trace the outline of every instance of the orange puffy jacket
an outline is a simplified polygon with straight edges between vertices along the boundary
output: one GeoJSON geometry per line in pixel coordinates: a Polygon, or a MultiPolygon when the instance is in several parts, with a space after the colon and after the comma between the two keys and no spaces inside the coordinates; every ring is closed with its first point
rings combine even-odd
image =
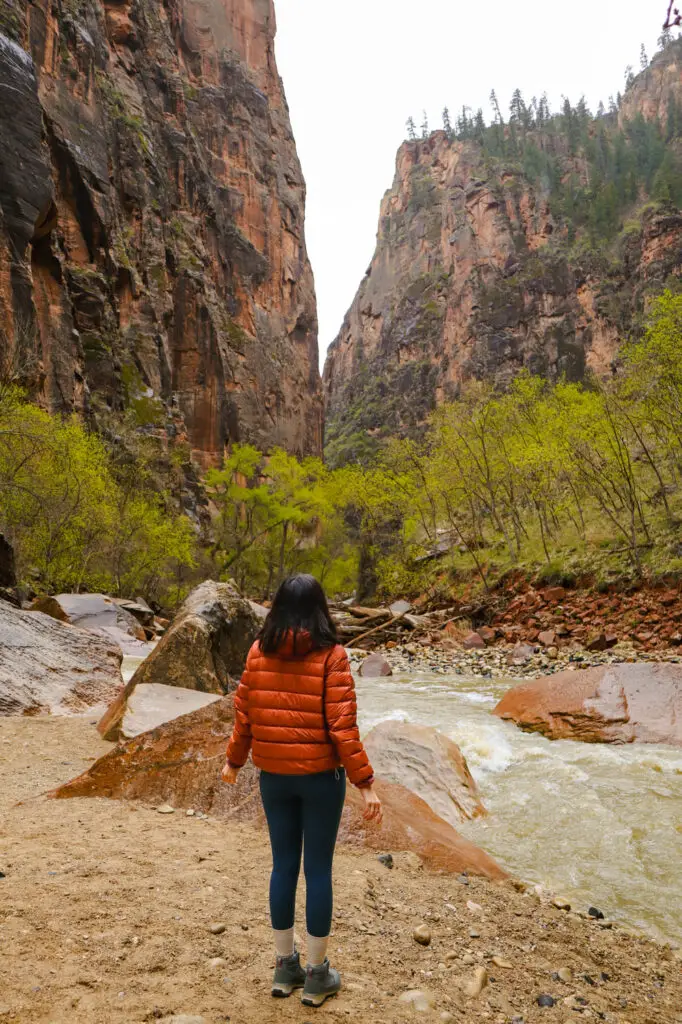
{"type": "Polygon", "coordinates": [[[243,766],[253,745],[253,761],[256,766],[270,773],[297,775],[328,771],[343,766],[351,783],[360,787],[371,785],[373,772],[359,735],[354,683],[346,653],[342,646],[312,650],[310,637],[303,633],[297,635],[295,655],[292,633],[275,654],[263,654],[257,640],[250,650],[243,675],[235,696],[235,723],[227,751],[228,762],[234,767],[243,766]]]}

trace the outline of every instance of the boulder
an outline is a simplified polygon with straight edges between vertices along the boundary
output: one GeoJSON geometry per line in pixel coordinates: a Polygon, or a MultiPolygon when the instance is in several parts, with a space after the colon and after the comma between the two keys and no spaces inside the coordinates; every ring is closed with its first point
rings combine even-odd
{"type": "Polygon", "coordinates": [[[463,647],[467,650],[480,650],[485,648],[486,644],[482,636],[477,632],[470,632],[465,638],[463,642],[463,647]]]}
{"type": "Polygon", "coordinates": [[[155,614],[153,610],[142,597],[138,597],[134,600],[119,598],[113,598],[116,605],[130,614],[146,629],[154,629],[155,623],[155,614]]]}
{"type": "Polygon", "coordinates": [[[67,625],[41,613],[20,610],[0,599],[0,715],[77,714],[109,703],[122,688],[120,668],[122,657],[120,649],[107,637],[67,625]]]}
{"type": "Polygon", "coordinates": [[[167,687],[178,687],[222,696],[233,686],[243,670],[247,654],[260,628],[261,622],[249,603],[229,584],[207,581],[195,589],[184,602],[172,624],[98,724],[98,728],[104,739],[115,740],[119,738],[129,699],[139,684],[160,684],[167,687]]]}
{"type": "Polygon", "coordinates": [[[461,821],[477,818],[486,814],[478,789],[464,757],[456,743],[434,728],[389,720],[381,723],[371,730],[364,742],[375,772],[379,778],[403,785],[419,796],[443,819],[453,825],[461,821]]]}
{"type": "Polygon", "coordinates": [[[545,647],[552,647],[556,645],[556,634],[554,630],[551,629],[539,632],[537,641],[545,647]]]}
{"type": "MultiPolygon", "coordinates": [[[[220,778],[226,747],[233,724],[233,696],[229,695],[204,708],[166,723],[127,742],[119,744],[81,775],[52,792],[52,798],[97,797],[142,801],[155,806],[164,805],[203,812],[225,820],[246,820],[264,827],[264,817],[258,790],[258,773],[248,761],[235,787],[225,785],[220,778]]],[[[459,835],[452,826],[438,817],[424,801],[401,785],[380,780],[376,784],[386,812],[381,829],[364,821],[362,796],[355,787],[350,787],[340,830],[340,841],[384,853],[388,847],[394,851],[412,851],[426,864],[438,870],[500,879],[507,877],[501,867],[483,851],[459,835]]]]}
{"type": "Polygon", "coordinates": [[[392,675],[393,671],[391,666],[385,658],[379,654],[372,654],[364,660],[359,670],[360,676],[367,678],[378,678],[392,675]]]}
{"type": "Polygon", "coordinates": [[[483,626],[478,629],[477,634],[479,636],[483,639],[486,644],[494,643],[497,635],[494,628],[486,626],[483,626]]]}
{"type": "Polygon", "coordinates": [[[124,716],[120,728],[120,737],[128,739],[137,736],[144,732],[152,730],[162,724],[209,705],[221,699],[218,695],[203,693],[199,691],[156,683],[137,685],[127,699],[124,716]]]}
{"type": "Polygon", "coordinates": [[[665,743],[682,747],[682,666],[675,664],[634,663],[602,665],[578,672],[566,671],[547,677],[543,677],[510,689],[496,707],[494,713],[501,718],[513,721],[524,730],[540,732],[551,739],[565,738],[593,742],[617,743],[636,742],[665,743]]]}
{"type": "Polygon", "coordinates": [[[124,607],[124,603],[102,594],[62,594],[55,596],[39,596],[33,602],[31,610],[39,611],[61,621],[86,629],[107,631],[119,643],[122,635],[144,642],[147,638],[143,628],[134,615],[124,607]]]}

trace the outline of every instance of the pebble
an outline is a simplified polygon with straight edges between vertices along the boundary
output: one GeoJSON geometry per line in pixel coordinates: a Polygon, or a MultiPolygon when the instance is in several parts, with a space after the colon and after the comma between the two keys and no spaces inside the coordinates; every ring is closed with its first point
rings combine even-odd
{"type": "Polygon", "coordinates": [[[558,897],[552,900],[552,905],[558,909],[562,910],[567,912],[571,910],[571,904],[566,900],[562,898],[558,897]]]}
{"type": "Polygon", "coordinates": [[[501,956],[496,955],[493,956],[491,961],[493,965],[501,969],[513,969],[513,964],[501,956]]]}
{"type": "Polygon", "coordinates": [[[0,869],[0,879],[2,879],[6,878],[6,874],[2,871],[0,869]]]}
{"type": "Polygon", "coordinates": [[[162,804],[156,808],[157,812],[161,814],[171,814],[175,813],[175,808],[174,808],[168,804],[162,804]]]}
{"type": "Polygon", "coordinates": [[[214,935],[219,935],[223,934],[226,930],[226,925],[223,923],[212,923],[209,927],[210,933],[214,935]]]}
{"type": "Polygon", "coordinates": [[[198,1016],[180,1014],[182,1015],[174,1015],[162,1018],[159,1024],[205,1024],[205,1018],[198,1016]]]}
{"type": "Polygon", "coordinates": [[[475,998],[479,996],[488,984],[489,978],[487,970],[483,967],[479,967],[474,973],[473,977],[465,984],[464,989],[465,994],[471,998],[475,998]]]}
{"type": "Polygon", "coordinates": [[[511,1020],[511,1024],[525,1024],[524,1019],[523,1017],[519,1016],[514,1016],[511,1020]]]}
{"type": "Polygon", "coordinates": [[[189,817],[194,817],[196,812],[192,809],[188,809],[186,812],[186,816],[189,817]]]}
{"type": "Polygon", "coordinates": [[[473,929],[469,929],[469,937],[473,938],[475,939],[480,938],[480,934],[477,930],[473,929]]]}
{"type": "Polygon", "coordinates": [[[598,920],[604,920],[605,916],[603,912],[597,908],[591,905],[588,910],[588,915],[592,918],[598,920]]]}
{"type": "Polygon", "coordinates": [[[216,968],[223,967],[227,965],[227,960],[221,957],[216,957],[209,960],[209,966],[214,969],[216,968]]]}
{"type": "Polygon", "coordinates": [[[386,853],[387,854],[382,854],[377,857],[377,860],[382,864],[389,869],[392,869],[394,866],[394,862],[392,854],[386,853]]]}
{"type": "Polygon", "coordinates": [[[424,946],[430,945],[432,936],[431,931],[425,923],[414,928],[413,939],[418,943],[424,946]]]}
{"type": "Polygon", "coordinates": [[[469,911],[473,913],[478,913],[483,914],[483,907],[479,904],[468,899],[466,905],[469,911]]]}
{"type": "Polygon", "coordinates": [[[562,982],[566,984],[570,983],[573,979],[573,972],[570,968],[564,967],[559,969],[556,973],[556,978],[562,982]]]}
{"type": "Polygon", "coordinates": [[[436,1002],[435,996],[431,993],[424,990],[415,989],[406,991],[399,996],[399,1002],[409,1005],[416,1011],[427,1012],[435,1008],[436,1002]]]}
{"type": "Polygon", "coordinates": [[[541,1007],[550,1008],[555,1006],[556,1000],[549,994],[544,993],[537,996],[536,1003],[541,1007]]]}
{"type": "Polygon", "coordinates": [[[440,1019],[443,1024],[450,1024],[455,1021],[454,1015],[448,1011],[443,1011],[440,1016],[440,1019]]]}
{"type": "Polygon", "coordinates": [[[476,958],[471,954],[467,953],[462,956],[462,963],[468,966],[473,966],[476,962],[476,958]]]}

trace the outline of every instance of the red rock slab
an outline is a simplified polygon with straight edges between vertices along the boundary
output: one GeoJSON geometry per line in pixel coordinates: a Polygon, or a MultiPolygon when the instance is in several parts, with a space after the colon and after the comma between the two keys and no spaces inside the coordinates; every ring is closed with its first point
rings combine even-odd
{"type": "MultiPolygon", "coordinates": [[[[237,787],[226,786],[220,777],[233,720],[232,695],[118,745],[81,775],[52,792],[52,798],[87,797],[139,800],[151,805],[168,804],[176,808],[193,809],[227,820],[247,820],[260,825],[264,820],[258,789],[258,772],[249,762],[240,774],[237,787]]],[[[463,871],[493,879],[506,878],[505,872],[489,855],[461,836],[419,797],[401,785],[379,780],[376,787],[385,806],[385,820],[380,828],[365,822],[362,816],[364,805],[360,792],[350,785],[340,831],[340,841],[378,851],[411,851],[420,856],[426,865],[440,871],[457,873],[463,871]]]]}
{"type": "Polygon", "coordinates": [[[541,733],[551,739],[574,739],[586,742],[627,743],[632,742],[661,743],[682,746],[682,665],[637,663],[603,665],[580,671],[566,671],[524,683],[509,690],[493,711],[500,718],[513,721],[522,729],[541,733]]]}

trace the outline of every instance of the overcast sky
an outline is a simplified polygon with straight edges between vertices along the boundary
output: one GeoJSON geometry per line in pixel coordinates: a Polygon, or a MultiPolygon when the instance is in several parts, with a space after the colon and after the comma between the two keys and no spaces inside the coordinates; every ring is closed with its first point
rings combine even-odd
{"type": "Polygon", "coordinates": [[[544,0],[491,0],[487,3],[436,0],[275,0],[278,24],[276,50],[308,191],[306,234],[318,295],[321,359],[337,332],[373,254],[381,196],[392,183],[396,150],[405,135],[405,122],[410,113],[419,125],[425,108],[432,128],[440,127],[442,107],[447,104],[454,116],[462,104],[483,108],[489,120],[489,92],[494,88],[506,117],[511,92],[519,86],[527,100],[546,91],[554,109],[566,94],[575,103],[584,93],[592,109],[623,87],[627,64],[638,70],[640,43],[653,54],[667,5],[664,0],[572,0],[567,4],[544,0]]]}

